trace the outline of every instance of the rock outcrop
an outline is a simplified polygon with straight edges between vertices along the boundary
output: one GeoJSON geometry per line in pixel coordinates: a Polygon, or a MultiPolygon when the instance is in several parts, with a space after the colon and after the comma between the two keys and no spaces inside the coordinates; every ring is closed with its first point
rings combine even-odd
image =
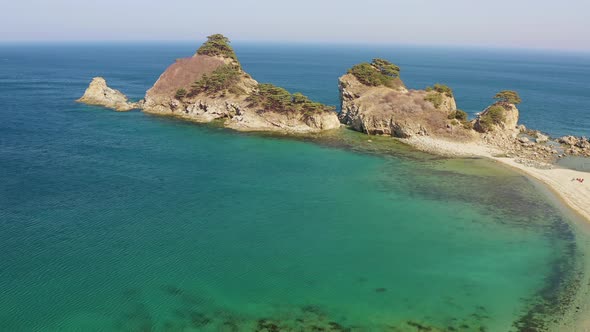
{"type": "Polygon", "coordinates": [[[144,112],[163,115],[171,115],[202,123],[210,122],[216,119],[232,117],[243,114],[248,103],[244,100],[259,84],[241,71],[237,86],[244,92],[240,94],[225,93],[224,95],[202,93],[189,95],[192,84],[204,76],[209,75],[222,66],[233,63],[233,61],[219,56],[211,56],[195,54],[193,57],[180,59],[166,69],[152,87],[146,93],[144,107],[144,112]],[[176,94],[181,89],[185,90],[187,95],[181,96],[176,94]]]}
{"type": "Polygon", "coordinates": [[[113,109],[117,111],[127,111],[143,107],[141,102],[129,102],[128,98],[124,94],[117,90],[108,87],[106,80],[101,77],[94,77],[82,97],[76,101],[92,105],[98,105],[113,109]]]}
{"type": "Polygon", "coordinates": [[[514,104],[506,103],[496,103],[486,108],[483,112],[481,112],[473,122],[474,129],[482,133],[489,132],[504,132],[510,134],[516,134],[521,131],[518,127],[519,111],[514,104]]]}
{"type": "MultiPolygon", "coordinates": [[[[420,142],[429,141],[473,142],[487,147],[494,151],[499,151],[508,156],[543,162],[550,162],[563,155],[562,151],[548,142],[548,137],[540,133],[530,136],[522,134],[527,128],[518,125],[519,111],[514,104],[501,100],[488,107],[473,120],[469,121],[466,113],[458,110],[450,88],[439,84],[424,90],[411,90],[406,88],[397,76],[396,84],[388,86],[379,83],[379,79],[372,78],[369,64],[363,64],[362,71],[356,70],[362,75],[360,80],[352,69],[340,78],[339,82],[342,110],[339,116],[341,122],[353,129],[371,135],[389,135],[400,138],[419,148],[420,142]],[[372,84],[362,83],[362,79],[372,84]]],[[[566,151],[583,155],[584,146],[588,145],[590,154],[590,141],[565,136],[561,141],[569,146],[566,151]]],[[[372,65],[376,71],[379,66],[372,65]]]]}
{"type": "Polygon", "coordinates": [[[519,111],[514,104],[502,99],[488,107],[473,120],[469,121],[466,113],[458,110],[450,88],[439,84],[424,90],[408,90],[399,79],[399,68],[395,71],[391,70],[386,73],[394,73],[390,77],[395,78],[394,84],[387,86],[381,83],[384,72],[375,74],[373,70],[380,71],[378,64],[383,64],[385,60],[378,59],[371,64],[362,64],[356,66],[340,78],[339,82],[342,110],[339,116],[341,122],[353,129],[371,135],[390,135],[401,139],[420,148],[420,142],[429,141],[473,142],[512,157],[543,162],[550,162],[566,153],[584,155],[586,150],[590,155],[590,143],[586,138],[565,137],[560,140],[567,148],[561,149],[550,143],[548,137],[538,132],[527,131],[524,126],[518,125],[519,111]]]}
{"type": "Polygon", "coordinates": [[[557,142],[561,144],[564,148],[566,153],[570,155],[577,156],[583,156],[590,157],[590,141],[587,137],[564,136],[557,139],[557,142]]]}
{"type": "Polygon", "coordinates": [[[339,128],[340,124],[336,113],[333,108],[312,101],[300,94],[291,94],[283,89],[269,85],[260,84],[243,70],[227,38],[221,35],[211,35],[192,57],[180,59],[166,69],[152,87],[147,91],[144,99],[137,103],[129,102],[126,96],[119,91],[109,88],[102,77],[95,77],[79,102],[95,105],[100,105],[120,111],[125,111],[141,107],[145,113],[179,117],[187,120],[204,123],[222,119],[225,127],[245,131],[273,131],[293,133],[307,133],[339,128]],[[262,92],[261,87],[268,88],[262,92]]]}
{"type": "Polygon", "coordinates": [[[341,103],[340,121],[355,130],[372,135],[389,135],[401,138],[408,138],[414,136],[460,136],[468,139],[473,136],[468,129],[464,129],[464,124],[452,119],[457,106],[451,92],[439,92],[435,90],[409,90],[403,84],[393,87],[381,85],[373,86],[361,83],[353,73],[348,73],[339,78],[339,84],[341,103]]]}
{"type": "MultiPolygon", "coordinates": [[[[242,69],[232,49],[226,44],[223,52],[209,52],[206,43],[191,57],[178,60],[164,71],[152,88],[147,91],[143,110],[148,113],[175,116],[193,121],[206,123],[218,119],[223,119],[225,127],[245,131],[274,131],[300,133],[313,132],[337,128],[340,126],[336,113],[326,107],[317,107],[318,103],[308,102],[316,106],[314,112],[305,111],[300,107],[293,107],[288,103],[277,104],[276,107],[263,109],[259,103],[253,102],[253,98],[259,93],[259,83],[242,69]]],[[[210,36],[221,39],[221,43],[230,43],[224,36],[210,36]]]]}
{"type": "Polygon", "coordinates": [[[497,102],[488,107],[470,122],[465,112],[459,111],[450,88],[439,84],[423,90],[408,89],[399,77],[400,68],[383,59],[375,59],[370,63],[363,63],[355,66],[339,79],[341,112],[337,115],[332,108],[310,100],[301,94],[292,94],[281,88],[268,84],[260,84],[243,70],[227,39],[221,35],[213,35],[193,56],[178,60],[166,69],[140,102],[130,102],[124,94],[107,86],[106,81],[100,77],[94,78],[79,101],[88,104],[99,105],[121,111],[126,111],[139,108],[148,113],[169,116],[174,116],[193,121],[205,123],[220,119],[225,127],[245,131],[274,131],[288,133],[307,133],[339,128],[342,123],[357,131],[372,135],[387,135],[400,138],[408,138],[407,142],[436,139],[483,144],[512,157],[545,162],[568,155],[590,156],[590,141],[584,137],[565,136],[554,142],[538,131],[528,130],[522,125],[518,125],[519,111],[515,105],[521,100],[514,91],[503,91],[496,95],[497,102]]]}

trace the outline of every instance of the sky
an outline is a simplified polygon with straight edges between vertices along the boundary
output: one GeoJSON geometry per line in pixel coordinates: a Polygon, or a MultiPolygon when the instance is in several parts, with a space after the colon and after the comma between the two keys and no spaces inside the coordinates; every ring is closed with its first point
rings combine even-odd
{"type": "Polygon", "coordinates": [[[277,0],[101,0],[95,1],[75,0],[2,0],[0,4],[0,42],[25,41],[174,41],[203,40],[205,36],[221,32],[235,41],[258,41],[445,45],[572,50],[590,51],[590,0],[493,0],[489,1],[471,0],[343,0],[336,1],[308,0],[281,1],[277,0]]]}

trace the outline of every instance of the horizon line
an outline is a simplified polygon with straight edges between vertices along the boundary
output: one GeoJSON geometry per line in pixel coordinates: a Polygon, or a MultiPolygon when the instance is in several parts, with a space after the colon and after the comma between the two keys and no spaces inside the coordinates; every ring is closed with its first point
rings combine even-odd
{"type": "MultiPolygon", "coordinates": [[[[413,47],[436,48],[454,48],[494,50],[530,51],[590,55],[590,49],[537,47],[527,46],[520,47],[516,46],[476,44],[440,44],[392,42],[356,41],[295,40],[271,40],[249,39],[231,39],[232,44],[241,44],[298,45],[341,46],[357,46],[361,45],[374,46],[392,46],[413,47]]],[[[70,44],[121,44],[125,43],[140,44],[155,44],[159,43],[182,44],[194,43],[199,46],[205,39],[121,39],[100,39],[92,40],[70,39],[63,39],[43,40],[39,39],[3,40],[0,39],[0,45],[21,44],[53,44],[57,45],[70,44]]]]}

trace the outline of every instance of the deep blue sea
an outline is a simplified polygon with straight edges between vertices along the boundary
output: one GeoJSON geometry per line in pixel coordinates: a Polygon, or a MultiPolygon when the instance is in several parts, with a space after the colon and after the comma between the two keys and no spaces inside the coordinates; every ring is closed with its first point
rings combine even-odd
{"type": "MultiPolygon", "coordinates": [[[[111,86],[138,100],[174,59],[193,55],[197,43],[120,44],[0,44],[0,331],[479,331],[505,331],[570,330],[588,312],[588,229],[531,180],[485,160],[446,159],[420,154],[385,137],[368,138],[347,130],[307,139],[240,133],[209,125],[200,125],[134,112],[120,113],[76,103],[93,76],[104,76],[111,86]]],[[[401,66],[403,79],[410,88],[421,88],[439,82],[453,87],[459,107],[472,115],[491,104],[493,95],[501,89],[515,89],[522,95],[521,123],[556,136],[569,134],[590,136],[590,55],[499,50],[415,47],[236,44],[236,52],[245,70],[260,82],[270,82],[328,104],[338,106],[337,78],[355,63],[381,56],[401,66]]]]}

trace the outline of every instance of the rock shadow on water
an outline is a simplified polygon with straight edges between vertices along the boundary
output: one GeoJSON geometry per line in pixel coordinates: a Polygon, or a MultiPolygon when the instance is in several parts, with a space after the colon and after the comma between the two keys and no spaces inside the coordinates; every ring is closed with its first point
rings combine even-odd
{"type": "MultiPolygon", "coordinates": [[[[528,302],[525,310],[521,316],[513,325],[518,331],[549,331],[555,328],[554,324],[559,322],[559,318],[563,317],[566,313],[576,309],[575,306],[576,295],[578,291],[583,283],[583,274],[578,257],[579,253],[575,242],[571,241],[563,247],[563,255],[556,257],[554,261],[547,263],[552,267],[551,272],[546,278],[544,285],[528,302]]],[[[569,232],[572,231],[568,229],[556,228],[569,232]]]]}
{"type": "Polygon", "coordinates": [[[140,331],[142,332],[153,331],[155,327],[154,320],[146,305],[143,303],[140,302],[132,304],[130,309],[124,312],[120,318],[115,321],[115,330],[124,331],[140,331]]]}

